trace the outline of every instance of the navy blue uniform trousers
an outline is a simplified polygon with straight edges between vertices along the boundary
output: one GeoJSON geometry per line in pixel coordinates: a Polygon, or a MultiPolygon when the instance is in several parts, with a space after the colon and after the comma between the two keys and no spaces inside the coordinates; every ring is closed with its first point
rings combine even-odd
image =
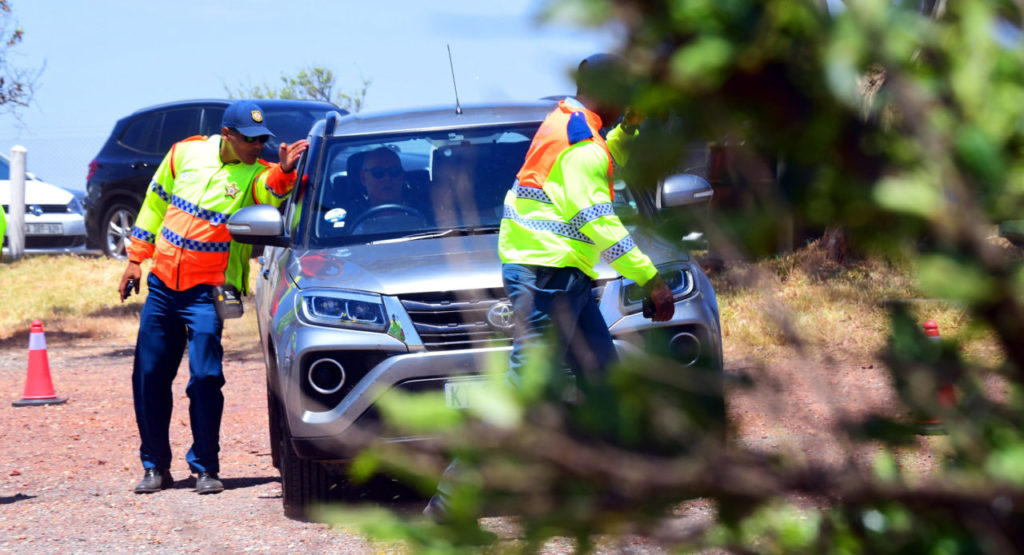
{"type": "MultiPolygon", "coordinates": [[[[523,367],[539,361],[530,359],[543,353],[552,371],[559,371],[565,364],[572,370],[579,388],[585,395],[606,379],[608,367],[619,359],[613,341],[592,291],[593,281],[586,273],[576,268],[561,268],[505,263],[502,267],[503,286],[513,306],[514,338],[506,381],[513,387],[520,387],[523,367]],[[546,347],[545,351],[538,351],[539,346],[546,347]]],[[[449,464],[441,478],[431,502],[441,512],[449,512],[452,495],[463,463],[457,458],[449,464]]],[[[549,376],[548,389],[552,398],[560,398],[564,393],[564,383],[555,376],[549,376]]]]}
{"type": "Polygon", "coordinates": [[[171,458],[169,429],[173,403],[172,384],[186,348],[188,349],[190,378],[186,390],[190,402],[189,411],[193,443],[185,458],[193,472],[219,472],[219,432],[224,402],[222,388],[225,382],[222,370],[223,348],[221,342],[223,323],[215,311],[213,286],[199,285],[184,291],[173,291],[151,272],[147,278],[148,294],[142,310],[134,361],[132,380],[135,412],[141,440],[140,455],[144,468],[170,468],[171,458]]]}

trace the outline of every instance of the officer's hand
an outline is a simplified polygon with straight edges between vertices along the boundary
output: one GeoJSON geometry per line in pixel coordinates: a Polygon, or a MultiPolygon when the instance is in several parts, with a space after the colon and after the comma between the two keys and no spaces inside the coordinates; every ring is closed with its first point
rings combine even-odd
{"type": "Polygon", "coordinates": [[[627,107],[625,110],[622,121],[623,124],[628,126],[635,127],[642,123],[645,118],[643,114],[631,107],[627,107]]]}
{"type": "Polygon", "coordinates": [[[279,148],[280,169],[285,173],[289,173],[294,170],[299,159],[304,151],[308,148],[309,144],[308,140],[303,139],[289,144],[282,142],[279,148]]]}
{"type": "Polygon", "coordinates": [[[655,308],[655,314],[650,320],[660,322],[671,320],[674,315],[675,307],[673,294],[671,290],[663,280],[660,275],[656,275],[647,286],[651,300],[655,308]]]}
{"type": "Polygon", "coordinates": [[[118,290],[122,303],[130,294],[139,292],[142,273],[140,264],[135,262],[130,261],[122,276],[118,290]]]}

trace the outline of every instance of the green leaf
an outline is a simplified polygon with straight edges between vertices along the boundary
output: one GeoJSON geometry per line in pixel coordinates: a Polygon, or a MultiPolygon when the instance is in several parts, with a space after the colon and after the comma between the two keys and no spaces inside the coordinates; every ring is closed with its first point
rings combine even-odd
{"type": "Polygon", "coordinates": [[[435,393],[410,394],[391,389],[379,398],[377,405],[387,422],[403,431],[418,433],[434,433],[450,431],[463,422],[462,414],[448,407],[442,395],[435,393]]]}
{"type": "Polygon", "coordinates": [[[705,36],[700,38],[695,42],[677,50],[672,57],[670,68],[673,80],[684,87],[711,86],[718,83],[723,69],[730,60],[733,53],[733,47],[728,41],[716,36],[705,36]]]}
{"type": "Polygon", "coordinates": [[[907,174],[902,176],[885,178],[878,182],[873,192],[874,199],[880,206],[888,210],[917,216],[927,219],[931,219],[937,216],[943,205],[943,201],[940,190],[934,185],[919,175],[907,174]]]}
{"type": "Polygon", "coordinates": [[[994,291],[995,285],[993,279],[989,276],[975,263],[940,254],[922,256],[917,263],[917,272],[922,292],[931,297],[972,302],[978,302],[990,298],[994,291]]]}

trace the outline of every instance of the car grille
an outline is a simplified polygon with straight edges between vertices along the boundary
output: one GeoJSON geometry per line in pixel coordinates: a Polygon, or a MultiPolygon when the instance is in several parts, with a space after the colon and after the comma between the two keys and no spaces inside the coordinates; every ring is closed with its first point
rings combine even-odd
{"type": "Polygon", "coordinates": [[[507,300],[502,289],[478,290],[412,294],[399,296],[400,300],[410,317],[426,349],[431,350],[446,350],[504,346],[511,345],[511,329],[503,329],[488,322],[488,313],[499,303],[507,300]]]}
{"type": "MultiPolygon", "coordinates": [[[[25,210],[25,214],[34,214],[33,207],[36,206],[39,208],[41,213],[48,214],[65,214],[71,212],[67,204],[36,204],[34,205],[26,205],[25,210]]],[[[10,214],[9,205],[2,205],[3,208],[6,214],[10,214]]]]}
{"type": "MultiPolygon", "coordinates": [[[[51,249],[76,248],[85,245],[86,238],[84,235],[76,236],[66,236],[62,235],[58,236],[24,236],[24,249],[51,249]]],[[[6,235],[3,239],[3,246],[7,248],[8,242],[6,235]]]]}

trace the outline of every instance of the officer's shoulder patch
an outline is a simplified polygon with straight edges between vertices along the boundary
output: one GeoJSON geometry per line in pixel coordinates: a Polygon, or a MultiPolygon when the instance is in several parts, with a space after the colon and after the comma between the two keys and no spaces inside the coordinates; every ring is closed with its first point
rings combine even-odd
{"type": "Polygon", "coordinates": [[[593,134],[587,123],[584,113],[579,111],[575,111],[570,116],[567,126],[568,139],[570,144],[574,144],[592,138],[593,134]]]}

